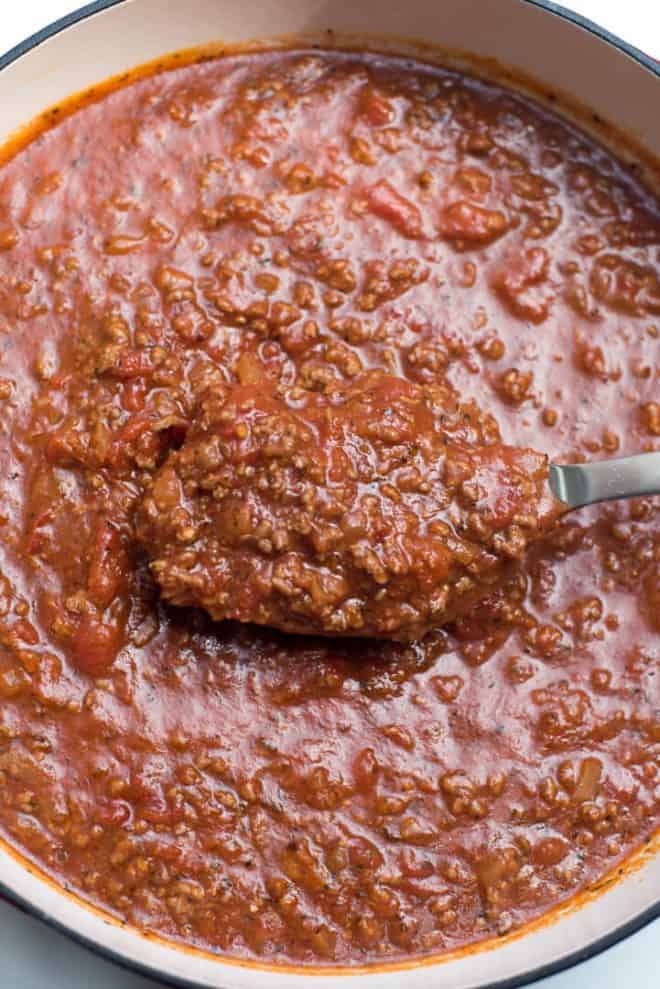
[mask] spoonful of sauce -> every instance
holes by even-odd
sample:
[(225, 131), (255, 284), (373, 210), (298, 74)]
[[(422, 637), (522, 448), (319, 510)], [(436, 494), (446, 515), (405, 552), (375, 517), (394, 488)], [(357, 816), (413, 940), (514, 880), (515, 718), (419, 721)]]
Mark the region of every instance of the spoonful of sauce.
[[(531, 542), (542, 536), (571, 505), (584, 504), (604, 490), (598, 464), (551, 468), (541, 453), (503, 444), (495, 420), (471, 402), (461, 402), (449, 385), (421, 386), (374, 370), (347, 382), (332, 384), (323, 394), (266, 383), (213, 389), (204, 395), (182, 448), (170, 454), (148, 489), (137, 516), (137, 535), (151, 558), (151, 569), (165, 599), (173, 605), (203, 607), (214, 619), (258, 623), (295, 633), (413, 640), (465, 614), (500, 584)], [(619, 496), (620, 484), (600, 497)], [(630, 478), (630, 468), (622, 468), (622, 484)]]

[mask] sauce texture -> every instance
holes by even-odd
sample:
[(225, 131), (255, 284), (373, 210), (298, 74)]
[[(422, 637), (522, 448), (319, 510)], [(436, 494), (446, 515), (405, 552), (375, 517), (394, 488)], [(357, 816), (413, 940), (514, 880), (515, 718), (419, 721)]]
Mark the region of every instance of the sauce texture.
[(254, 383), (233, 388), (203, 387), (181, 449), (171, 452), (156, 475), (137, 514), (136, 534), (151, 561), (150, 568), (167, 602), (179, 606), (202, 606), (214, 620), (240, 620), (300, 634), (345, 635), (413, 641), (469, 612), (507, 577), (507, 563), (521, 559), (531, 541), (548, 532), (561, 510), (549, 491), (547, 458), (535, 452), (501, 445), (495, 422), (472, 403), (461, 404), (448, 386), (423, 387), (375, 369), (345, 382), (330, 382), (321, 393), (296, 386), (279, 388), (256, 366)]
[(80, 110), (18, 152), (0, 171), (0, 827), (6, 839), (68, 888), (135, 926), (234, 957), (314, 964), (364, 964), (442, 953), (517, 929), (611, 872), (657, 830), (660, 817), (660, 502), (648, 499), (574, 512), (503, 576), (484, 604), (415, 643), (301, 637), (209, 619), (202, 610), (165, 605), (136, 534), (137, 510), (194, 421), (197, 396), (241, 387), (265, 399), (272, 388), (324, 394), (378, 371), (424, 389), (446, 389), (491, 416), (502, 443), (566, 460), (660, 449), (660, 205), (613, 156), (577, 130), (522, 97), (450, 71), (390, 55), (302, 51), (229, 56), (139, 80)]

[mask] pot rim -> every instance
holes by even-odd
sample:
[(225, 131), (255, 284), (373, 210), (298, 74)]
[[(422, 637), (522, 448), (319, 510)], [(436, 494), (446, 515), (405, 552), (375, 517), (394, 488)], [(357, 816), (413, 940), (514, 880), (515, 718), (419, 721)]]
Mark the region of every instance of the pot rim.
[[(584, 946), (524, 973), (485, 983), (480, 989), (517, 989), (570, 969), (598, 955), (639, 931), (660, 917), (660, 895), (655, 903), (606, 934), (595, 938)], [(180, 979), (158, 968), (134, 959), (129, 959), (103, 943), (81, 933), (13, 889), (0, 877), (0, 893), (31, 916), (60, 932), (98, 956), (115, 964), (120, 968), (153, 978), (170, 985), (195, 989), (199, 984)], [(526, 4), (567, 22), (598, 38), (613, 48), (626, 55), (660, 79), (660, 62), (592, 20), (551, 0), (521, 0)], [(127, 2), (127, 0), (93, 0), (45, 26), (0, 56), (0, 72), (51, 38), (99, 13)], [(27, 872), (37, 871), (47, 883), (57, 886), (56, 882), (47, 878), (38, 867), (35, 871), (24, 866)], [(22, 856), (8, 845), (7, 849), (20, 861)], [(62, 886), (61, 895), (66, 898), (70, 896)], [(170, 947), (177, 948), (176, 942), (172, 941)]]

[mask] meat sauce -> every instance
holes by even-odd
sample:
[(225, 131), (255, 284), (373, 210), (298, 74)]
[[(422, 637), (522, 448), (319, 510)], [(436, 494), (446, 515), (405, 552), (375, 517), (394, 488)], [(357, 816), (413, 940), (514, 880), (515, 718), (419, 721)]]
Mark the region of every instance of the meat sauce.
[(132, 925), (229, 956), (311, 964), (361, 964), (438, 954), (515, 930), (598, 881), (654, 834), (660, 819), (660, 677), (660, 502), (615, 503), (570, 514), (505, 574), (484, 603), (413, 643), (291, 636), (250, 625), (215, 623), (200, 609), (165, 604), (136, 535), (136, 517), (164, 464), (195, 430), (197, 396), (237, 388), (295, 390), (309, 403), (379, 372), (420, 389), (446, 389), (491, 417), (500, 442), (566, 460), (660, 449), (660, 206), (625, 167), (587, 136), (519, 95), (441, 68), (378, 54), (280, 51), (229, 56), (137, 80), (75, 113), (16, 153), (0, 170), (0, 822), (3, 837), (65, 886)]
[(493, 418), (483, 415), (473, 403), (460, 403), (447, 386), (423, 387), (374, 369), (346, 383), (331, 383), (321, 392), (295, 387), (276, 388), (267, 380), (228, 389), (216, 385), (202, 390), (182, 449), (169, 455), (149, 487), (136, 517), (136, 535), (152, 561), (150, 568), (166, 600), (178, 606), (201, 606), (216, 620), (236, 619), (301, 634), (360, 635), (411, 642), (466, 613), (504, 582), (509, 561), (522, 558), (530, 541), (547, 532), (561, 508), (549, 492), (547, 458), (533, 451), (501, 445)]

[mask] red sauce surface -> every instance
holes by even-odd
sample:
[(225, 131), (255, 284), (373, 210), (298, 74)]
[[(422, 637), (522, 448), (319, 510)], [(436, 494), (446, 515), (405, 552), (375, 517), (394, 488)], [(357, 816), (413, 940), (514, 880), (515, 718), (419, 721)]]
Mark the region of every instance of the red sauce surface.
[(214, 623), (200, 610), (164, 606), (135, 537), (135, 513), (168, 451), (179, 443), (202, 383), (219, 388), (261, 380), (321, 392), (376, 368), (423, 386), (447, 386), (494, 417), (503, 442), (566, 459), (659, 449), (660, 206), (606, 150), (523, 98), (438, 68), (378, 55), (279, 52), (228, 57), (137, 81), (75, 114), (16, 154), (0, 171), (0, 824), (5, 837), (63, 884), (136, 926), (233, 956), (311, 963), (364, 963), (441, 953), (524, 925), (600, 878), (654, 832), (659, 822), (660, 682), (660, 504), (651, 499), (576, 512), (533, 548), (485, 606), (412, 644), (294, 637), (249, 626)]

